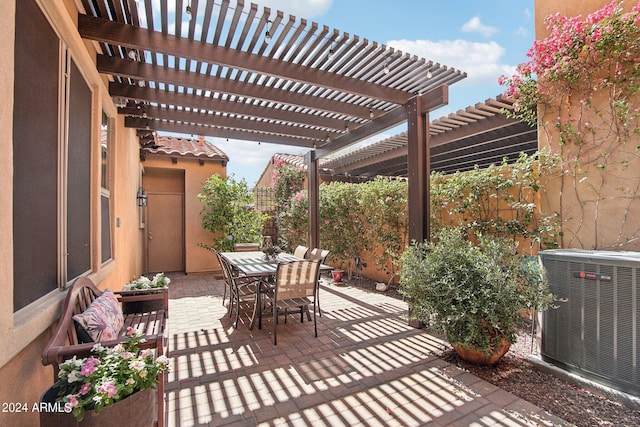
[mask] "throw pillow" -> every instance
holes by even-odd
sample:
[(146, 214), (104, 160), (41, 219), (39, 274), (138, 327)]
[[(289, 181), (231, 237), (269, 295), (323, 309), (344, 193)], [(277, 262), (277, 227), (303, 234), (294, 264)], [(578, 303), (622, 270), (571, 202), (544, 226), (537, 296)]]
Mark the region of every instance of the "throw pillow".
[(74, 315), (73, 318), (88, 334), (95, 342), (105, 341), (117, 339), (120, 331), (124, 323), (124, 319), (121, 308), (115, 295), (108, 288), (103, 294), (92, 302), (83, 313)]

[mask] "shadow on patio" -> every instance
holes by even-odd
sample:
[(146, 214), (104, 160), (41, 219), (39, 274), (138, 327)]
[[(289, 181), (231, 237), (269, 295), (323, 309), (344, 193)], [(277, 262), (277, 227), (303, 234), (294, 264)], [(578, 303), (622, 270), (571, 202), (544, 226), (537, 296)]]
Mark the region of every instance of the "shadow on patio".
[(433, 353), (444, 344), (424, 331), (407, 326), (406, 304), (399, 300), (353, 287), (338, 287), (323, 280), (320, 299), (323, 316), (318, 318), (318, 338), (314, 338), (312, 321), (299, 324), (299, 315), (291, 314), (287, 324), (278, 325), (278, 346), (273, 346), (272, 319), (263, 320), (263, 329), (247, 330), (250, 307), (246, 307), (236, 330), (222, 305), (223, 282), (210, 275), (193, 275), (173, 274), (170, 293), (169, 343), (172, 371), (166, 379), (168, 426), (223, 425), (251, 426), (256, 425), (370, 426), (383, 425), (395, 426), (504, 425), (516, 426), (547, 425), (566, 425), (563, 421), (542, 411), (533, 405), (435, 357)]

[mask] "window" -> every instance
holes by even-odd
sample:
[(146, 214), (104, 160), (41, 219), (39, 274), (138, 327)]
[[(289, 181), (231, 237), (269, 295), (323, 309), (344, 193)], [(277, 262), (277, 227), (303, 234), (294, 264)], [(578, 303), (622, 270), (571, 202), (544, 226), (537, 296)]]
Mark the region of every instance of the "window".
[(66, 172), (67, 198), (66, 221), (66, 272), (67, 280), (71, 280), (89, 271), (91, 267), (91, 224), (90, 220), (91, 182), (91, 113), (92, 93), (72, 59), (69, 63), (70, 70), (68, 82), (68, 115), (67, 121), (68, 133), (66, 143), (67, 147)]
[(34, 0), (16, 2), (14, 110), (13, 119), (14, 182), (13, 189), (14, 293), (13, 307), (15, 312), (91, 269), (91, 168), (92, 92), (64, 44)]
[(101, 232), (101, 262), (104, 263), (112, 258), (111, 246), (111, 220), (110, 197), (111, 180), (110, 169), (110, 157), (109, 148), (111, 144), (112, 129), (111, 120), (103, 110), (100, 136), (101, 152)]
[(14, 170), (13, 197), (14, 279), (14, 312), (56, 288), (58, 284), (58, 256), (59, 252), (58, 227), (58, 151), (59, 129), (60, 41), (35, 1), (16, 2), (15, 61), (13, 132)]

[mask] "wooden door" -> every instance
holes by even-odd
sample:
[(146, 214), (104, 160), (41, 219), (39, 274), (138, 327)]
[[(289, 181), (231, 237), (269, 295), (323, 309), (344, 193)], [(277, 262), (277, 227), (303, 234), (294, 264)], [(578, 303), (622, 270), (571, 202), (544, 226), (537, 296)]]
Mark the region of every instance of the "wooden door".
[(184, 196), (180, 193), (154, 193), (150, 192), (148, 196), (147, 219), (147, 269), (149, 273), (162, 272), (185, 271), (184, 255)]

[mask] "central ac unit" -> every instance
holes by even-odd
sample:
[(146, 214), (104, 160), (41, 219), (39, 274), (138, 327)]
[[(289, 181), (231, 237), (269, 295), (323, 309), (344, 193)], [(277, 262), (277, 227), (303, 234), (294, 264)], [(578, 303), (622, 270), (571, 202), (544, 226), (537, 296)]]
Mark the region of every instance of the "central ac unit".
[(557, 309), (549, 309), (543, 313), (541, 353), (543, 360), (607, 385), (631, 394), (640, 395), (639, 341), (640, 323), (637, 310), (640, 303), (640, 252), (630, 252), (572, 250), (543, 250), (539, 255), (548, 275), (551, 291), (562, 300)]

